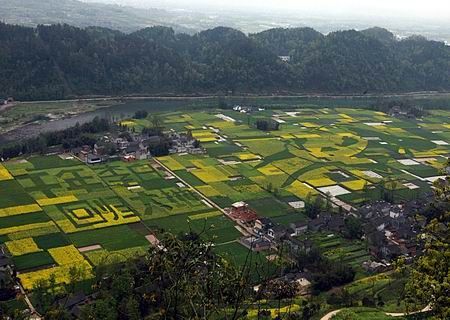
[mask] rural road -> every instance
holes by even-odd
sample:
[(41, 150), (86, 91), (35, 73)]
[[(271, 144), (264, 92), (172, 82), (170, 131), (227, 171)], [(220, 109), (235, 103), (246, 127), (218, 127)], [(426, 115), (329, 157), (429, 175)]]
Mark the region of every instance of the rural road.
[[(396, 317), (400, 317), (410, 315), (416, 314), (424, 312), (427, 312), (431, 310), (431, 306), (430, 304), (418, 311), (407, 313), (384, 313), (388, 316)], [(331, 320), (333, 316), (334, 316), (344, 309), (338, 309), (333, 311), (332, 311), (323, 316), (320, 320)]]
[[(218, 205), (200, 192), (195, 188), (184, 180), (171, 170), (165, 165), (157, 159), (156, 158), (152, 158), (155, 162), (176, 178), (188, 187), (194, 192), (197, 194), (212, 207), (215, 208), (224, 214), (224, 216), (234, 222), (226, 213), (225, 210)], [(249, 234), (242, 228), (238, 225), (235, 225), (236, 229), (245, 237), (249, 236)]]
[(414, 312), (406, 313), (385, 313), (386, 315), (394, 317), (398, 317), (407, 315), (411, 315), (419, 313), (431, 311), (431, 306), (430, 304), (428, 305), (422, 309)]
[(342, 309), (337, 309), (339, 310), (335, 310), (328, 313), (319, 320), (329, 320), (335, 315), (339, 313)]
[(156, 158), (152, 158), (153, 162), (154, 161), (168, 172), (173, 176), (175, 177), (185, 185), (197, 194), (210, 205), (218, 210), (224, 214), (226, 214), (225, 213), (224, 209), (219, 206), (207, 197), (197, 190), (191, 185), (184, 180), (171, 170), (165, 165), (157, 159)]
[[(362, 97), (370, 98), (387, 97), (385, 98), (404, 97), (428, 97), (433, 96), (438, 97), (440, 96), (445, 97), (450, 96), (450, 92), (445, 92), (426, 91), (422, 92), (409, 92), (385, 94), (360, 94), (356, 93), (352, 94), (328, 94), (310, 93), (286, 95), (268, 95), (260, 94), (262, 95), (252, 94), (230, 95), (226, 98), (304, 98), (364, 98)], [(207, 99), (217, 97), (221, 95), (215, 94), (199, 94), (197, 95), (179, 95), (145, 96), (147, 95), (137, 96), (104, 96), (85, 98), (80, 97), (76, 99), (56, 100), (28, 101), (19, 101), (28, 104), (43, 103), (56, 103), (60, 102), (95, 101), (125, 100), (170, 99), (176, 100), (185, 99)]]

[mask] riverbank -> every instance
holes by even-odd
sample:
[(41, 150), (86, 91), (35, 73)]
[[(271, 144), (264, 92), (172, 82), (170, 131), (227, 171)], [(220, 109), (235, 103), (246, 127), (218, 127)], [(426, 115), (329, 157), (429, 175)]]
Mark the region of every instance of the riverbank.
[(62, 130), (72, 126), (90, 121), (97, 116), (118, 119), (122, 119), (128, 117), (138, 110), (145, 110), (149, 112), (167, 111), (183, 109), (188, 110), (194, 110), (217, 107), (222, 103), (228, 105), (256, 105), (267, 108), (285, 109), (322, 107), (329, 108), (339, 107), (366, 108), (384, 100), (406, 99), (413, 100), (418, 104), (426, 108), (437, 108), (450, 109), (450, 93), (430, 92), (377, 95), (346, 95), (308, 94), (292, 96), (270, 95), (214, 96), (141, 96), (119, 97), (92, 97), (80, 99), (52, 101), (42, 101), (16, 102), (14, 106), (0, 113), (0, 143), (5, 143), (19, 139), (28, 138), (43, 132)]

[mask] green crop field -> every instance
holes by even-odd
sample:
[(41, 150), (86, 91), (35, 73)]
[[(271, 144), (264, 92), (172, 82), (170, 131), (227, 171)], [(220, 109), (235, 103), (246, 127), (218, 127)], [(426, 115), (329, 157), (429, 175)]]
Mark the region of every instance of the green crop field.
[[(26, 289), (31, 289), (36, 280), (48, 278), (51, 273), (55, 273), (58, 282), (66, 282), (68, 265), (80, 263), (84, 268), (86, 279), (92, 277), (91, 267), (110, 260), (127, 258), (145, 254), (150, 242), (144, 237), (153, 233), (161, 233), (159, 220), (172, 218), (176, 221), (192, 220), (191, 226), (196, 232), (201, 232), (203, 220), (209, 222), (205, 237), (210, 237), (217, 243), (230, 241), (238, 238), (238, 232), (230, 221), (207, 206), (195, 192), (185, 186), (177, 185), (178, 180), (167, 180), (161, 170), (153, 168), (151, 162), (145, 161), (126, 163), (118, 161), (99, 166), (91, 167), (72, 159), (67, 160), (58, 156), (49, 156), (15, 160), (6, 163), (1, 167), (3, 179), (0, 183), (3, 187), (0, 191), (0, 240), (10, 252), (19, 271), (19, 276)], [(188, 232), (187, 224), (182, 224), (178, 232)]]
[[(432, 181), (438, 177), (450, 151), (448, 143), (450, 136), (450, 112), (440, 110), (441, 118), (436, 117), (433, 111), (423, 119), (417, 120), (393, 118), (384, 113), (367, 110), (346, 108), (326, 109), (309, 109), (301, 108), (288, 111), (268, 110), (248, 115), (228, 110), (189, 113), (177, 112), (163, 115), (166, 128), (190, 130), (194, 137), (209, 139), (203, 145), (208, 151), (208, 155), (172, 155), (159, 160), (206, 196), (222, 206), (227, 206), (234, 202), (243, 200), (248, 202), (262, 215), (286, 221), (296, 220), (291, 216), (297, 213), (279, 199), (306, 199), (309, 195), (328, 194), (352, 206), (356, 206), (365, 201), (379, 198), (382, 181), (387, 181), (383, 187), (391, 190), (395, 200), (413, 199), (420, 192), (431, 190)], [(259, 119), (274, 119), (280, 123), (280, 130), (265, 132), (256, 129), (253, 124)], [(279, 217), (288, 216), (285, 220)]]
[[(152, 234), (159, 236), (168, 231), (178, 234), (193, 231), (213, 242), (218, 253), (240, 264), (245, 263), (249, 251), (238, 243), (240, 233), (229, 219), (203, 201), (197, 191), (224, 209), (236, 201), (245, 201), (260, 215), (286, 226), (293, 222), (308, 220), (302, 210), (291, 207), (289, 203), (322, 194), (329, 196), (336, 202), (354, 207), (368, 200), (380, 198), (381, 185), (398, 200), (412, 199), (421, 193), (431, 190), (432, 182), (438, 177), (450, 153), (450, 111), (433, 112), (419, 120), (393, 118), (383, 113), (360, 109), (340, 108), (310, 109), (309, 108), (256, 111), (249, 115), (229, 110), (210, 109), (188, 113), (181, 111), (160, 114), (166, 130), (189, 131), (201, 142), (207, 153), (202, 155), (176, 154), (157, 159), (184, 181), (170, 175), (153, 160), (125, 163), (118, 160), (90, 167), (76, 160), (53, 156), (13, 160), (0, 165), (0, 240), (11, 252), (26, 288), (30, 290), (34, 282), (55, 273), (58, 282), (65, 282), (68, 265), (75, 263), (84, 267), (86, 280), (93, 276), (92, 268), (106, 261), (128, 258), (144, 254), (149, 245), (146, 236)], [(369, 257), (363, 244), (345, 240), (339, 237), (319, 234), (313, 238), (330, 259), (342, 260), (357, 268)], [(266, 132), (255, 129), (255, 122), (261, 119), (273, 119), (281, 125), (279, 130)], [(145, 119), (136, 123), (136, 130), (152, 123)], [(267, 253), (253, 255), (265, 262)]]

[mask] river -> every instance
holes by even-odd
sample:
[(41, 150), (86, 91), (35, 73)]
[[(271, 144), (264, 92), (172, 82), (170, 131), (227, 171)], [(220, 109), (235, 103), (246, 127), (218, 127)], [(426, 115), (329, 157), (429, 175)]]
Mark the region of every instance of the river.
[(0, 135), (0, 144), (18, 140), (22, 140), (36, 136), (40, 133), (63, 130), (75, 126), (77, 123), (82, 124), (91, 121), (96, 117), (111, 119), (123, 119), (132, 116), (137, 110), (145, 110), (149, 112), (173, 111), (186, 109), (191, 110), (197, 108), (212, 106), (216, 100), (212, 99), (205, 99), (201, 101), (179, 100), (153, 100), (128, 101), (99, 109), (89, 112), (65, 118), (28, 124), (12, 130), (4, 134)]
[[(194, 110), (217, 107), (219, 98), (211, 96), (209, 97), (176, 97), (166, 98), (159, 97), (128, 100), (122, 103), (66, 118), (25, 125), (0, 135), (0, 144), (32, 137), (44, 132), (56, 131), (65, 129), (73, 126), (77, 123), (82, 124), (91, 121), (94, 117), (98, 117), (112, 119), (123, 119), (132, 115), (139, 110), (145, 110), (149, 112), (157, 112), (181, 110), (191, 111)], [(371, 96), (291, 96), (244, 96), (226, 97), (226, 102), (230, 105), (236, 104), (249, 105), (255, 105), (267, 107), (286, 108), (313, 107), (348, 107), (352, 108), (359, 107), (366, 107), (378, 101), (385, 99), (412, 99), (416, 104), (425, 108), (439, 108), (450, 109), (450, 93), (413, 93), (407, 94)]]

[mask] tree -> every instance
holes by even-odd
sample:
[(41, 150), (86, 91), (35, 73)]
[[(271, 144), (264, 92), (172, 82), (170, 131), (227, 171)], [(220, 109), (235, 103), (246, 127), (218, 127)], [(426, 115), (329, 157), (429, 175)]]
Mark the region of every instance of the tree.
[(114, 320), (118, 319), (118, 314), (117, 310), (116, 301), (110, 296), (106, 296), (99, 299), (95, 300), (95, 302), (84, 307), (82, 309), (80, 316), (80, 320), (90, 320), (95, 319), (110, 320)]
[[(193, 232), (177, 236), (166, 234), (160, 240), (160, 247), (150, 249), (146, 259), (131, 261), (111, 267), (101, 266), (96, 279), (97, 298), (93, 303), (83, 307), (81, 319), (158, 319), (162, 318), (171, 319), (241, 319), (245, 317), (247, 308), (251, 305), (255, 296), (250, 278), (250, 273), (258, 270), (245, 263), (242, 269), (236, 267), (215, 254), (211, 243), (204, 242), (199, 234)], [(276, 296), (281, 299), (287, 295), (287, 291), (274, 289)]]
[[(281, 29), (270, 30), (248, 36), (240, 31), (229, 28), (219, 27), (192, 35), (176, 33), (171, 28), (153, 27), (129, 33), (124, 33), (103, 28), (80, 29), (67, 25), (39, 26), (35, 28), (9, 25), (0, 23), (1, 44), (0, 53), (3, 75), (0, 79), (0, 93), (17, 97), (21, 100), (47, 100), (92, 95), (165, 94), (234, 93), (325, 92), (339, 93), (443, 90), (450, 87), (449, 70), (449, 49), (445, 44), (416, 37), (397, 41), (378, 34), (391, 34), (386, 30), (379, 32), (339, 31), (323, 35), (309, 28)], [(291, 63), (283, 63), (279, 58), (280, 54), (291, 56)], [(420, 113), (420, 109), (411, 109), (411, 114)]]
[(359, 316), (354, 312), (350, 310), (343, 310), (339, 312), (330, 319), (335, 320), (355, 320), (359, 319)]
[(147, 118), (148, 114), (149, 113), (145, 110), (139, 110), (137, 111), (136, 111), (133, 117), (135, 119), (143, 119)]
[(450, 178), (448, 177), (443, 181), (439, 181), (435, 183), (435, 207), (440, 209), (440, 213), (436, 215), (426, 227), (421, 237), (425, 241), (423, 255), (419, 257), (412, 268), (409, 280), (406, 287), (407, 295), (407, 303), (417, 305), (423, 305), (430, 304), (435, 314), (438, 319), (450, 319), (450, 231), (449, 227), (450, 223), (450, 211), (448, 207), (450, 202)]
[(263, 131), (272, 131), (279, 130), (279, 123), (275, 121), (271, 120), (266, 120), (260, 119), (256, 121), (256, 128)]
[(313, 219), (315, 218), (323, 211), (324, 207), (324, 199), (319, 195), (314, 198), (312, 201), (312, 197), (310, 193), (309, 193), (306, 199), (305, 204), (305, 213), (309, 218)]
[(353, 216), (349, 216), (345, 218), (344, 223), (345, 223), (343, 233), (344, 236), (349, 239), (359, 239), (363, 236), (363, 232), (362, 223), (360, 219)]
[(160, 132), (162, 128), (162, 124), (163, 122), (160, 116), (156, 114), (153, 114), (151, 117), (151, 122), (154, 130), (157, 130), (155, 131)]
[(50, 282), (48, 280), (42, 279), (38, 279), (33, 285), (33, 296), (36, 302), (36, 308), (42, 312), (44, 312), (45, 313), (48, 309), (49, 310), (55, 300), (55, 298), (49, 291)]
[(229, 107), (229, 106), (224, 96), (222, 96), (222, 95), (218, 97), (218, 105), (219, 109), (228, 109)]

